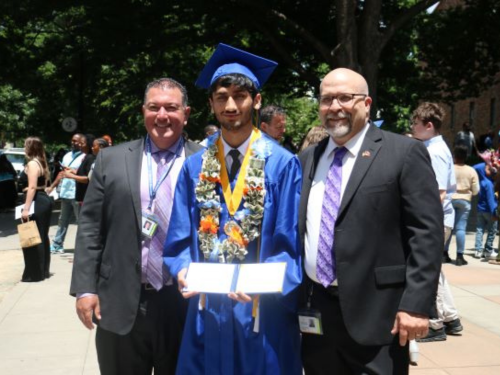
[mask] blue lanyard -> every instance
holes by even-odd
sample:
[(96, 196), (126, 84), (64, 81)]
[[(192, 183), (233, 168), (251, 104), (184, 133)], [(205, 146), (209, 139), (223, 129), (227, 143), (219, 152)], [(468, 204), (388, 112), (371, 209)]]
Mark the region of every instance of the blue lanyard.
[(178, 144), (175, 154), (169, 166), (163, 175), (157, 180), (156, 184), (153, 189), (152, 165), (151, 158), (151, 142), (148, 134), (146, 141), (146, 150), (148, 170), (149, 188), (150, 201), (148, 206), (148, 210), (151, 210), (153, 202), (156, 196), (157, 191), (162, 183), (166, 178), (170, 172), (176, 159), (179, 155), (181, 149), (183, 145), (183, 141), (181, 138)]

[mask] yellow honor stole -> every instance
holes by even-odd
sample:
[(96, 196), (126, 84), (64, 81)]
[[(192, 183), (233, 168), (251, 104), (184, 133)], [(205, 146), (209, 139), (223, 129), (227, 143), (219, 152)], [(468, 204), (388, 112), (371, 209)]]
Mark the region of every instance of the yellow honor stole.
[(221, 166), (220, 173), (221, 185), (225, 202), (231, 218), (235, 214), (239, 207), (243, 198), (247, 168), (252, 150), (252, 144), (261, 137), (261, 132), (254, 126), (248, 147), (244, 157), (236, 183), (233, 191), (232, 192), (226, 167), (223, 142), (222, 143), (221, 135), (217, 141), (218, 152), (217, 156)]

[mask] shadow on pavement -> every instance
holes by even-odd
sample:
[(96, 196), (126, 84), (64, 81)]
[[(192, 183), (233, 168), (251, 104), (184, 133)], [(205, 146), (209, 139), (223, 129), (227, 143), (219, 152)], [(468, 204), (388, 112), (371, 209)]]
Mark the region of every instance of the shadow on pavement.
[[(14, 220), (14, 209), (8, 209), (0, 212), (0, 238), (9, 236), (17, 233), (17, 225), (20, 224), (20, 220)], [(55, 226), (58, 224), (58, 220), (60, 212), (60, 202), (56, 201), (54, 205), (51, 217), (51, 221), (50, 226)], [(71, 224), (75, 224), (75, 221), (73, 217)], [(72, 251), (71, 249), (68, 251)]]

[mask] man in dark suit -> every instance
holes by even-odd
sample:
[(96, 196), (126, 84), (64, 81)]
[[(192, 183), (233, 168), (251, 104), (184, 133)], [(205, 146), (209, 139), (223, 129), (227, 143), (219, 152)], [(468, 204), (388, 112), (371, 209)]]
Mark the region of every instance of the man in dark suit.
[(407, 374), (409, 365), (408, 341), (428, 334), (428, 318), (435, 301), (441, 253), (443, 246), (443, 215), (436, 183), (428, 154), (421, 142), (378, 129), (369, 120), (371, 101), (365, 79), (353, 70), (339, 68), (326, 75), (320, 86), (319, 112), (321, 121), (331, 136), (305, 150), (300, 156), (303, 172), (303, 182), (299, 214), (299, 230), (304, 242), (305, 291), (306, 301), (302, 316), (321, 320), (323, 334), (304, 333), (302, 345), (303, 364), (306, 374)]
[[(142, 112), (147, 133), (145, 138), (102, 150), (98, 155), (92, 178), (82, 208), (77, 237), (73, 272), (70, 293), (77, 297), (76, 307), (79, 318), (87, 328), (93, 329), (93, 323), (97, 324), (96, 342), (99, 365), (102, 374), (151, 374), (153, 369), (155, 373), (174, 374), (186, 309), (185, 303), (162, 261), (163, 245), (170, 220), (171, 204), (178, 174), (186, 157), (200, 149), (200, 145), (182, 140), (182, 132), (187, 123), (190, 112), (186, 89), (173, 79), (163, 78), (147, 85)], [(143, 228), (146, 222), (150, 223), (149, 229)]]

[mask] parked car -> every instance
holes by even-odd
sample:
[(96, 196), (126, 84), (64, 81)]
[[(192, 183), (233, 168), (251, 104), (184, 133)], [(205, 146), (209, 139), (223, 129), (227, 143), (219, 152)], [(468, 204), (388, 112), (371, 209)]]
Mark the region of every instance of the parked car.
[(24, 169), (25, 161), (25, 155), (24, 148), (8, 148), (0, 150), (0, 154), (5, 154), (7, 158), (12, 164), (18, 175), (19, 176)]
[(23, 187), (18, 183), (18, 179), (20, 175), (24, 170), (25, 162), (26, 162), (24, 148), (8, 148), (4, 149), (0, 149), (0, 154), (4, 154), (11, 163), (16, 171), (17, 175), (16, 183), (18, 192), (21, 192)]

